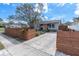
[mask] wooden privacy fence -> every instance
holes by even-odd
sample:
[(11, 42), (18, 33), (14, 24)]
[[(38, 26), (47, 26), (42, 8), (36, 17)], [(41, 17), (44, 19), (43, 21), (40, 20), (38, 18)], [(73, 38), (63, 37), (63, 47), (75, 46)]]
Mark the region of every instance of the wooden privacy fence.
[(56, 44), (57, 46), (57, 50), (58, 50), (65, 53), (69, 55), (74, 55), (75, 57), (75, 55), (79, 56), (79, 32), (75, 31), (74, 32), (72, 31), (58, 31), (57, 34), (57, 40)]
[(30, 29), (17, 28), (5, 28), (5, 33), (10, 36), (19, 38), (27, 40), (32, 38), (36, 36), (37, 32), (36, 34), (36, 30), (32, 29), (28, 28)]

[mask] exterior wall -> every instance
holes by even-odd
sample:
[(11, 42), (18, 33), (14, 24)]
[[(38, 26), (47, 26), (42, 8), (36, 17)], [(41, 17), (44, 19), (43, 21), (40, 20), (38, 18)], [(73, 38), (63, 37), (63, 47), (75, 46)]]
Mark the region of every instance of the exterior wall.
[(36, 31), (33, 29), (29, 29), (23, 33), (22, 32), (23, 29), (21, 28), (5, 28), (5, 33), (10, 36), (19, 38), (23, 39), (28, 40), (36, 36)]
[(59, 27), (60, 23), (56, 24), (56, 28), (58, 31)]
[(34, 24), (34, 29), (39, 30), (40, 29), (40, 25), (38, 24)]
[(57, 50), (58, 50), (65, 53), (69, 55), (79, 56), (79, 32), (67, 31), (58, 31), (57, 34), (57, 41), (56, 46), (57, 44)]
[(52, 30), (58, 30), (59, 24), (57, 23), (53, 24), (55, 25), (54, 29), (53, 27), (49, 28), (47, 24), (43, 24), (42, 26), (43, 30), (47, 29)]
[(42, 27), (42, 30), (47, 30), (48, 27), (47, 24), (41, 24), (40, 26), (40, 30)]
[(57, 30), (58, 30), (58, 28), (60, 24), (59, 23), (55, 23), (55, 28), (52, 29)]
[(47, 24), (43, 24), (42, 28), (43, 26), (43, 30), (45, 30), (46, 28), (46, 31), (48, 27)]

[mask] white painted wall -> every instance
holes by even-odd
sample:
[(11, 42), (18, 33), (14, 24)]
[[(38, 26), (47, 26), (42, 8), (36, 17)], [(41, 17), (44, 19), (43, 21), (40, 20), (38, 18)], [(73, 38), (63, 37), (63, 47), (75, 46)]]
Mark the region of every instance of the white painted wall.
[(51, 26), (51, 28), (48, 27), (49, 30), (58, 30), (59, 24), (60, 23), (55, 23), (54, 25), (56, 26), (54, 27)]

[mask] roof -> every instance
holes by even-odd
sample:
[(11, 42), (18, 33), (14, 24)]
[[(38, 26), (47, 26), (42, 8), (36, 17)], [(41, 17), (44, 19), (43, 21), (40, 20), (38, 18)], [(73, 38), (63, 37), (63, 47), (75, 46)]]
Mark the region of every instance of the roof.
[(45, 24), (54, 23), (52, 24), (56, 23), (60, 23), (60, 20), (52, 20), (48, 21), (43, 21), (38, 24)]

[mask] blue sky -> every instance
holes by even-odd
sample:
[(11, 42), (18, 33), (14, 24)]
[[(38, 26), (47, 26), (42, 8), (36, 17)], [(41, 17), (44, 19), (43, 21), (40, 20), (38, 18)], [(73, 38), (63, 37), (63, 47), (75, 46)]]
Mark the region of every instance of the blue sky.
[[(46, 4), (45, 2), (44, 7), (45, 10), (44, 15), (46, 19), (47, 20), (60, 19), (64, 19), (62, 20), (66, 22), (67, 21), (71, 21), (73, 17), (75, 17), (79, 15), (79, 4), (75, 4), (63, 3), (64, 4), (60, 3), (62, 4), (58, 3), (50, 3)], [(15, 14), (16, 6), (19, 4), (0, 4), (0, 18), (4, 19), (5, 21), (9, 15), (11, 15)]]
[(0, 18), (5, 19), (10, 15), (15, 14), (15, 10), (16, 8), (15, 4), (9, 4), (11, 5), (5, 4), (0, 4)]
[(62, 21), (71, 21), (72, 18), (76, 16), (77, 16), (79, 15), (75, 13), (77, 6), (76, 8), (76, 4), (67, 4), (69, 3), (65, 4), (57, 4), (53, 3), (55, 4), (48, 4), (48, 12), (44, 14), (46, 15), (44, 16), (47, 16), (47, 18), (52, 20), (53, 19), (65, 19)]

